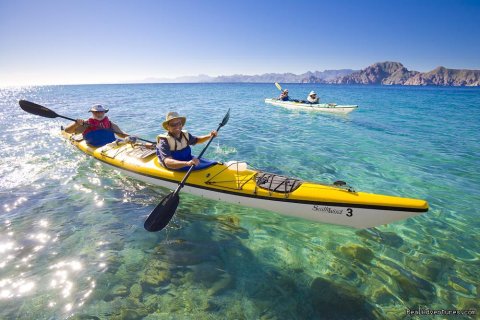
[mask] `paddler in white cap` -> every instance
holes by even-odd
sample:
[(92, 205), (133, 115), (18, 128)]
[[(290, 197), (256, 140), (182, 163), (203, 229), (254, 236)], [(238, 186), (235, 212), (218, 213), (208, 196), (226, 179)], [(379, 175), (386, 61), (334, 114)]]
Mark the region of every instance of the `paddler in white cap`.
[(82, 134), (87, 143), (93, 146), (98, 147), (105, 145), (116, 140), (115, 134), (122, 138), (127, 138), (126, 142), (135, 142), (136, 137), (130, 136), (121, 130), (118, 125), (109, 120), (106, 114), (109, 110), (98, 104), (94, 104), (89, 110), (93, 115), (87, 120), (78, 119), (73, 123), (65, 128), (66, 133)]

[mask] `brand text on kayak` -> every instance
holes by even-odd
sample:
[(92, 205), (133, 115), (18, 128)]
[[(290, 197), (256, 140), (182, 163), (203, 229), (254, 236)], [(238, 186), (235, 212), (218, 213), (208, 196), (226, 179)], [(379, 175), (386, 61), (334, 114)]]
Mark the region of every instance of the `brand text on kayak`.
[[(334, 214), (344, 214), (344, 210), (342, 209), (336, 209), (326, 206), (324, 206), (314, 205), (312, 208), (313, 211), (317, 211), (322, 212)], [(353, 209), (347, 207), (345, 215), (350, 218), (353, 214)]]

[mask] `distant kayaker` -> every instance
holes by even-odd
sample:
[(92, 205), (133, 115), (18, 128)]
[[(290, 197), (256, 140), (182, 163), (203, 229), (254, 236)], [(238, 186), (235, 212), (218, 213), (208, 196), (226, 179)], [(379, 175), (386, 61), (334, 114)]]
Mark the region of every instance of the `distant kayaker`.
[(286, 89), (282, 91), (278, 99), (278, 100), (285, 101), (289, 101), (290, 99), (288, 93), (288, 89)]
[(211, 131), (210, 134), (202, 136), (194, 136), (182, 129), (186, 122), (186, 117), (180, 115), (176, 112), (170, 112), (166, 114), (166, 119), (162, 124), (163, 128), (168, 132), (157, 136), (157, 154), (164, 167), (171, 169), (181, 169), (185, 167), (198, 166), (201, 160), (192, 156), (190, 145), (194, 145), (199, 143), (203, 143), (207, 141), (212, 137), (218, 136), (216, 130)]
[(318, 98), (316, 93), (313, 91), (311, 91), (308, 96), (307, 99), (308, 103), (314, 104), (318, 104), (319, 100), (319, 98)]
[(70, 133), (78, 134), (82, 133), (84, 138), (88, 144), (97, 147), (105, 145), (116, 140), (115, 134), (122, 138), (126, 138), (126, 142), (135, 142), (136, 138), (124, 133), (115, 123), (111, 122), (105, 114), (110, 110), (104, 108), (102, 105), (97, 104), (92, 106), (88, 112), (92, 112), (92, 117), (87, 120), (78, 119), (72, 124), (65, 128), (65, 132)]

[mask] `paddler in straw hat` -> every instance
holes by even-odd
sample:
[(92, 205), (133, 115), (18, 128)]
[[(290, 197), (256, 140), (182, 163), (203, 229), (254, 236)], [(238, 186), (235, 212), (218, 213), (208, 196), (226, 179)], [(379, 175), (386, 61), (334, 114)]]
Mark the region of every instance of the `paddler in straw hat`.
[(176, 112), (168, 112), (165, 120), (162, 124), (163, 128), (168, 132), (157, 136), (157, 154), (162, 164), (167, 168), (175, 170), (193, 166), (191, 165), (199, 166), (200, 160), (192, 156), (190, 145), (194, 145), (199, 143), (203, 143), (207, 141), (212, 137), (217, 137), (217, 131), (215, 130), (211, 131), (210, 134), (202, 136), (194, 136), (182, 129), (186, 122), (186, 117), (180, 115)]

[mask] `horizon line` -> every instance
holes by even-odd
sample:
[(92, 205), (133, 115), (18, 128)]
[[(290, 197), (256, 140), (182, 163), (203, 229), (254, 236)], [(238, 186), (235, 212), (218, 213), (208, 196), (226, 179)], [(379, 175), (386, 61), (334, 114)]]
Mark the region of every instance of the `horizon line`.
[[(390, 62), (403, 64), (404, 63), (393, 61), (383, 61), (374, 63), (362, 69), (352, 69), (348, 68), (336, 69), (325, 69), (322, 71), (314, 70), (316, 71), (307, 71), (303, 73), (283, 72), (284, 73), (272, 72), (252, 74), (244, 74), (236, 73), (228, 75), (218, 75), (212, 76), (205, 73), (200, 73), (196, 75), (185, 75), (173, 77), (160, 77), (153, 76), (145, 77), (140, 80), (107, 81), (103, 82), (56, 83), (46, 83), (24, 84), (5, 84), (7, 85), (0, 84), (0, 88), (32, 87), (37, 86), (51, 86), (74, 85), (101, 85), (130, 84), (183, 84), (206, 83), (272, 83), (270, 82), (260, 82), (238, 81), (231, 81), (233, 82), (225, 81), (218, 82), (210, 81), (187, 81), (183, 82), (175, 81), (176, 79), (189, 78), (206, 78), (213, 79), (223, 77), (243, 76), (248, 77), (255, 77), (269, 75), (292, 75), (297, 76), (309, 73), (315, 73), (317, 72), (322, 73), (328, 71), (336, 71), (351, 70), (354, 72), (359, 72), (377, 64), (386, 63)], [(416, 71), (422, 73), (426, 73), (440, 68), (444, 68), (450, 70), (480, 71), (480, 69), (462, 69), (450, 68), (442, 66), (438, 66), (431, 70), (423, 72), (421, 71)], [(282, 82), (285, 83), (294, 84), (300, 82)], [(320, 84), (333, 84), (331, 83), (317, 83)], [(412, 70), (406, 69), (409, 71), (415, 71), (417, 70)]]

